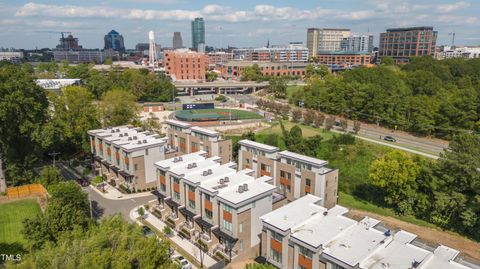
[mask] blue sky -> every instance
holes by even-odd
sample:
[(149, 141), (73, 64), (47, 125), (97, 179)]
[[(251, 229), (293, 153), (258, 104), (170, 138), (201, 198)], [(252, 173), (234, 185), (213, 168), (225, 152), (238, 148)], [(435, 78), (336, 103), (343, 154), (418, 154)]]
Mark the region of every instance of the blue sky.
[(31, 48), (54, 47), (58, 42), (59, 34), (45, 32), (48, 31), (71, 31), (85, 48), (103, 47), (103, 36), (113, 28), (123, 35), (127, 48), (133, 48), (138, 42), (147, 42), (149, 29), (155, 32), (157, 42), (164, 46), (171, 46), (173, 31), (181, 31), (185, 46), (191, 46), (190, 20), (198, 16), (204, 17), (206, 24), (206, 43), (211, 46), (224, 47), (228, 45), (240, 47), (247, 46), (263, 46), (269, 39), (271, 44), (287, 44), (292, 41), (305, 41), (307, 27), (336, 27), (349, 28), (356, 33), (371, 33), (375, 35), (375, 43), (378, 43), (378, 33), (390, 27), (423, 26), (432, 26), (439, 31), (439, 44), (451, 44), (451, 38), (447, 33), (456, 32), (456, 44), (475, 45), (480, 44), (480, 0), (325, 0), (321, 1), (309, 0), (273, 0), (255, 1), (249, 0), (231, 1), (179, 0), (117, 0), (95, 1), (91, 0), (75, 1), (24, 1), (20, 0), (10, 1), (0, 0), (0, 47)]

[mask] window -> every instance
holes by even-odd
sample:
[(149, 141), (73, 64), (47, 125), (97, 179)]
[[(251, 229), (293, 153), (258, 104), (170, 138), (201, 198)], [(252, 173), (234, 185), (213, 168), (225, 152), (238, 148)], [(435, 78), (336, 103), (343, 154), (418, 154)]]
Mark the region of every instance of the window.
[(149, 155), (149, 150), (147, 149), (145, 149), (145, 155), (149, 156), (147, 155)]
[(270, 249), (270, 254), (271, 260), (272, 258), (275, 262), (279, 263), (282, 263), (282, 257), (281, 253), (278, 252), (273, 249)]
[(255, 208), (256, 206), (256, 202), (254, 202), (256, 201), (252, 202), (252, 208)]
[(299, 247), (299, 253), (304, 256), (310, 258), (312, 258), (313, 254), (314, 253), (310, 250), (304, 247), (300, 246)]
[(233, 212), (233, 208), (225, 204), (221, 204), (223, 205), (223, 210), (228, 212), (231, 213)]
[(242, 251), (243, 249), (243, 240), (239, 240), (239, 244), (238, 242), (239, 246), (239, 250)]
[(212, 219), (213, 215), (212, 211), (211, 211), (207, 209), (205, 209), (205, 217), (208, 219)]
[(137, 171), (138, 169), (138, 165), (136, 164), (134, 164), (134, 171)]
[(239, 226), (239, 233), (242, 233), (243, 231), (243, 223), (240, 223)]
[(160, 184), (160, 187), (161, 191), (165, 192), (166, 190), (166, 185), (164, 184)]
[(180, 179), (176, 177), (171, 176), (171, 179), (173, 179), (174, 183), (179, 184), (180, 183)]
[(232, 230), (232, 223), (229, 222), (225, 220), (223, 220), (223, 228), (226, 229), (226, 230), (231, 232)]
[(210, 201), (211, 201), (211, 196), (208, 194), (204, 194), (205, 200)]
[(274, 231), (271, 231), (271, 238), (276, 240), (277, 241), (282, 242), (283, 236), (280, 234)]
[(195, 187), (188, 185), (188, 190), (191, 192), (195, 192)]
[(195, 209), (195, 201), (189, 200), (188, 201), (188, 205), (191, 209)]
[(290, 185), (286, 185), (286, 188), (287, 192), (291, 192), (291, 188)]
[(307, 186), (311, 186), (311, 180), (307, 178), (306, 180), (305, 178), (305, 185)]

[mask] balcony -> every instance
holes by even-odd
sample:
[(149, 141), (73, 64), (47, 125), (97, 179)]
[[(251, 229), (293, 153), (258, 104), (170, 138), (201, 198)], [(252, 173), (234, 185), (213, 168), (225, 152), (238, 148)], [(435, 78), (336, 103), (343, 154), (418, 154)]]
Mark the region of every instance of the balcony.
[(227, 261), (232, 260), (237, 256), (238, 256), (238, 251), (233, 249), (229, 249), (224, 245), (219, 243), (219, 244), (216, 245), (213, 250), (215, 260), (216, 259), (223, 259)]
[(211, 236), (206, 233), (202, 232), (199, 235), (199, 239), (205, 242), (206, 243), (210, 243), (212, 240)]

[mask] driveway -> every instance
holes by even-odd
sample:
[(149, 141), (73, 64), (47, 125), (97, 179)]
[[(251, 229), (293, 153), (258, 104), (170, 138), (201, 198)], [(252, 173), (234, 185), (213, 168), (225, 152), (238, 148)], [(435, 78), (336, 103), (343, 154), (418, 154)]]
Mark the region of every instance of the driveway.
[(129, 216), (130, 211), (135, 207), (146, 204), (147, 202), (157, 198), (152, 194), (147, 196), (128, 199), (118, 200), (113, 200), (105, 198), (94, 190), (93, 190), (91, 186), (83, 188), (89, 195), (92, 205), (92, 212), (95, 219), (99, 219), (105, 216), (115, 215), (113, 214), (121, 213), (124, 219), (130, 222), (132, 222)]

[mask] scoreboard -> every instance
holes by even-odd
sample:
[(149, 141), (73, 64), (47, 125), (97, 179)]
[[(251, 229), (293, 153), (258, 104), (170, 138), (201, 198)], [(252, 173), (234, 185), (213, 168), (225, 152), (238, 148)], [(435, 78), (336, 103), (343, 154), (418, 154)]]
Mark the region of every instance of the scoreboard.
[(214, 103), (193, 103), (189, 104), (182, 104), (182, 109), (185, 110), (191, 110), (208, 109), (214, 109)]

